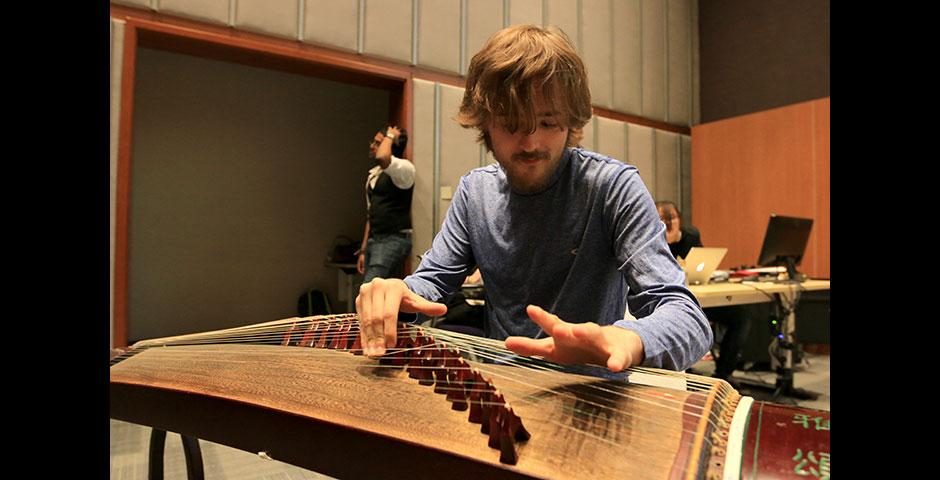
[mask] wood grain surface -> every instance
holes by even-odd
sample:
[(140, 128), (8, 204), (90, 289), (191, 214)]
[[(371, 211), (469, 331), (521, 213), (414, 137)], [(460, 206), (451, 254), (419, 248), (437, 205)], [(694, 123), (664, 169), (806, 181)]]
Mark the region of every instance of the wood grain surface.
[[(286, 414), (301, 421), (325, 425), (411, 448), (415, 453), (432, 451), (441, 458), (486, 466), (490, 471), (540, 478), (695, 478), (707, 451), (702, 439), (705, 428), (715, 420), (699, 416), (709, 394), (685, 392), (554, 372), (540, 373), (509, 366), (475, 364), (500, 392), (531, 434), (531, 439), (515, 444), (520, 461), (514, 466), (499, 463), (500, 451), (489, 447), (479, 425), (468, 422), (468, 411), (454, 411), (444, 395), (433, 393), (433, 387), (421, 386), (402, 369), (380, 365), (378, 361), (342, 351), (294, 347), (243, 345), (153, 347), (110, 368), (112, 391), (112, 416), (132, 416), (133, 406), (122, 402), (121, 394), (127, 393), (128, 399), (144, 390), (211, 399), (229, 404)], [(300, 438), (283, 438), (295, 449), (304, 449)], [(186, 412), (150, 412), (159, 416), (186, 416)], [(291, 463), (314, 469), (319, 465), (287, 459)], [(349, 465), (349, 472), (363, 472), (363, 466)], [(332, 464), (324, 473), (341, 474)], [(414, 478), (415, 472), (397, 472)], [(131, 421), (147, 421), (136, 416)]]

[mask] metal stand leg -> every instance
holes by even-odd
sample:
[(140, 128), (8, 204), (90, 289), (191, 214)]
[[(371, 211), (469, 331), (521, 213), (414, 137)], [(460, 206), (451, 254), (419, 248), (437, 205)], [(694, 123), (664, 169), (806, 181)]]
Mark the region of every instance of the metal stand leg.
[[(149, 453), (149, 457), (148, 480), (163, 480), (164, 476), (164, 458), (166, 435), (166, 431), (160, 430), (156, 428), (152, 429)], [(190, 480), (204, 480), (204, 471), (198, 439), (191, 437), (181, 435), (184, 453), (187, 469), (187, 478)]]
[(152, 429), (150, 445), (148, 477), (149, 480), (163, 480), (164, 476), (164, 450), (166, 435), (165, 431), (156, 429)]
[(186, 436), (181, 436), (187, 468), (187, 478), (190, 480), (204, 480), (204, 472), (198, 438)]

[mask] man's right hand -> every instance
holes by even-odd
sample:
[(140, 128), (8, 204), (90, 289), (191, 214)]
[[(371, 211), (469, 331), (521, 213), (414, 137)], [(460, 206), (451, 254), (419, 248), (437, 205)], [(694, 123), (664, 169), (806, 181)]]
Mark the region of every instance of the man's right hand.
[(359, 315), (363, 353), (370, 357), (378, 357), (384, 355), (386, 348), (394, 347), (397, 339), (398, 312), (413, 313), (421, 313), (431, 316), (446, 314), (447, 309), (446, 305), (429, 301), (412, 292), (402, 280), (376, 278), (362, 285), (356, 300), (356, 310)]
[(361, 253), (358, 255), (357, 266), (357, 270), (359, 274), (365, 274), (365, 253)]

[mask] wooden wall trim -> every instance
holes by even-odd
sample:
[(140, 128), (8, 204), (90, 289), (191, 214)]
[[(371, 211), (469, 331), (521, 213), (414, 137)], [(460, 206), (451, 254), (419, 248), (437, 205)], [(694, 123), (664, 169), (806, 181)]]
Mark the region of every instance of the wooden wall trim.
[(136, 29), (125, 27), (124, 37), (119, 124), (119, 134), (115, 207), (115, 248), (114, 271), (114, 304), (113, 347), (123, 347), (127, 345), (128, 297), (128, 278), (129, 272), (128, 249), (131, 156), (132, 146), (132, 124), (134, 100), (133, 90), (135, 82), (135, 69), (137, 40)]
[(691, 135), (691, 128), (685, 126), (669, 124), (664, 122), (659, 121), (615, 111), (595, 106), (592, 109), (594, 114), (603, 117), (621, 121), (632, 124), (647, 126), (659, 130), (663, 130), (685, 135)]

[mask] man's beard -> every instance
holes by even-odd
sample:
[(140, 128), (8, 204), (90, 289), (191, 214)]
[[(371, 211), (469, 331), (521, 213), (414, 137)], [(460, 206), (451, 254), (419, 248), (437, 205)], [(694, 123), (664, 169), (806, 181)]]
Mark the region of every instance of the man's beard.
[(552, 152), (548, 151), (526, 152), (520, 152), (512, 155), (510, 161), (510, 165), (514, 167), (520, 167), (519, 162), (527, 160), (537, 160), (541, 163), (544, 162), (545, 166), (544, 176), (539, 178), (534, 178), (528, 182), (521, 182), (522, 178), (517, 178), (515, 173), (518, 169), (511, 169), (503, 167), (508, 181), (512, 190), (517, 193), (529, 195), (540, 193), (549, 187), (550, 181), (560, 166), (560, 158), (564, 151), (563, 149), (555, 160), (551, 158)]

